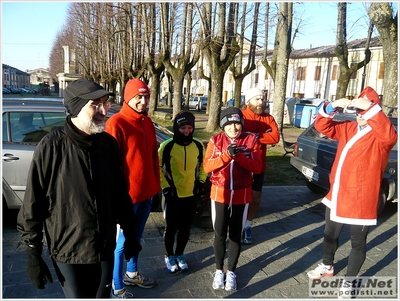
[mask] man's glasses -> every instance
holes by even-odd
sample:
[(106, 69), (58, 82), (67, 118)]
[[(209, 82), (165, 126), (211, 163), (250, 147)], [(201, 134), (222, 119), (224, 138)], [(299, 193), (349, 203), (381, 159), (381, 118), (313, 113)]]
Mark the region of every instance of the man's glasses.
[(103, 109), (108, 110), (111, 108), (111, 102), (107, 101), (103, 102), (105, 103), (92, 104), (90, 105), (96, 109), (96, 111), (99, 111)]

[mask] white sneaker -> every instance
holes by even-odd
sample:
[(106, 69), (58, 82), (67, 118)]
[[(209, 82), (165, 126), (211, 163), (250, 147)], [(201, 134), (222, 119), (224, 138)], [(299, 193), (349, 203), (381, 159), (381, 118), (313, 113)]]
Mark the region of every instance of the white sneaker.
[(217, 270), (214, 274), (214, 278), (212, 286), (214, 290), (222, 289), (223, 290), (225, 286), (224, 285), (225, 276), (223, 271), (221, 270)]
[(168, 271), (168, 272), (173, 273), (177, 272), (179, 269), (177, 264), (176, 263), (176, 257), (174, 256), (165, 256), (165, 264)]
[(237, 290), (237, 286), (236, 277), (235, 273), (231, 271), (229, 271), (226, 273), (226, 277), (225, 290), (228, 291), (235, 291)]
[(185, 260), (185, 255), (181, 254), (183, 255), (178, 255), (176, 258), (178, 265), (180, 270), (183, 271), (188, 270), (188, 265)]
[(308, 277), (312, 280), (317, 280), (322, 278), (323, 277), (332, 277), (334, 274), (334, 269), (333, 265), (327, 266), (329, 265), (325, 265), (322, 263), (320, 263), (315, 269), (308, 272), (307, 273)]

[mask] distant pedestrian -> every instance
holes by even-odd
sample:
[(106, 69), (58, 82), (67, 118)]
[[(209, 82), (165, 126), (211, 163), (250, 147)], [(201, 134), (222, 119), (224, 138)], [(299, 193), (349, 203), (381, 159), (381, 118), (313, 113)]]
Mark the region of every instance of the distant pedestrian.
[[(165, 200), (165, 205), (163, 209), (165, 221), (164, 242), (166, 254), (165, 261), (166, 267), (169, 272), (174, 273), (179, 270), (184, 271), (188, 269), (188, 265), (185, 259), (184, 251), (189, 239), (192, 221), (196, 211), (197, 199), (205, 192), (205, 183), (207, 176), (203, 169), (204, 147), (203, 142), (193, 137), (195, 126), (195, 116), (191, 113), (187, 111), (182, 111), (175, 116), (173, 126), (174, 136), (160, 144), (159, 151), (161, 185)], [(174, 251), (175, 235), (176, 237), (176, 246)]]
[[(150, 98), (150, 90), (146, 84), (142, 80), (134, 78), (128, 81), (124, 89), (121, 110), (109, 118), (106, 124), (106, 131), (116, 138), (121, 154), (123, 167), (128, 183), (129, 193), (133, 202), (133, 210), (136, 215), (135, 231), (137, 235), (137, 240), (140, 241), (152, 207), (152, 198), (161, 190), (160, 185), (160, 177), (158, 153), (158, 147), (155, 130), (152, 120), (148, 117), (147, 108)], [(138, 270), (138, 254), (129, 260), (126, 266), (126, 273), (123, 272), (124, 266), (124, 244), (125, 238), (124, 231), (119, 231), (117, 241), (117, 246), (115, 250), (115, 260), (113, 280), (113, 296), (117, 298), (133, 298), (132, 294), (125, 290), (124, 285), (136, 285), (143, 288), (151, 288), (156, 285), (156, 281), (141, 274)]]
[(35, 150), (29, 171), (24, 201), (18, 215), (17, 228), (21, 232), (28, 256), (27, 267), (27, 275), (37, 288), (44, 289), (47, 282), (52, 282), (52, 277), (48, 268), (42, 257), (44, 235), (58, 277), (66, 298), (110, 298), (117, 221), (125, 231), (126, 238), (124, 252), (127, 259), (138, 253), (141, 247), (136, 239), (134, 229), (135, 217), (122, 168), (118, 145), (112, 136), (104, 132), (104, 123), (107, 111), (111, 107), (107, 97), (112, 94), (94, 82), (81, 78), (69, 84), (65, 91), (64, 104), (69, 114), (66, 119), (65, 127), (49, 133), (40, 141)]
[[(347, 271), (345, 275), (346, 281), (354, 279), (358, 274), (364, 262), (366, 255), (366, 243), (369, 227), (377, 223), (378, 202), (381, 182), (390, 152), (397, 141), (397, 133), (389, 119), (381, 109), (380, 100), (375, 90), (370, 87), (366, 87), (357, 99), (349, 100), (345, 98), (339, 99), (331, 103), (325, 103), (320, 110), (314, 126), (320, 132), (330, 138), (338, 141), (338, 147), (335, 159), (330, 173), (330, 190), (322, 201), (326, 206), (322, 264), (307, 273), (309, 278), (315, 280), (324, 277), (330, 277), (334, 275), (334, 256), (338, 247), (338, 239), (344, 225), (350, 225), (351, 239), (351, 250), (348, 260)], [(339, 108), (344, 108), (348, 106), (356, 109), (356, 121), (349, 121), (341, 122), (333, 120), (333, 116), (337, 113)], [(339, 297), (349, 296), (352, 287), (344, 282), (339, 292)]]
[(264, 101), (263, 92), (258, 88), (252, 88), (245, 93), (245, 107), (242, 111), (244, 120), (244, 131), (254, 133), (257, 137), (261, 145), (261, 150), (262, 168), (260, 172), (254, 175), (254, 181), (252, 187), (252, 201), (250, 204), (247, 218), (243, 233), (242, 240), (244, 244), (252, 244), (252, 239), (251, 230), (252, 222), (258, 211), (261, 199), (262, 190), (264, 179), (264, 175), (266, 168), (266, 157), (267, 145), (278, 144), (280, 137), (278, 126), (273, 116), (264, 112)]
[[(260, 173), (262, 163), (260, 145), (256, 135), (243, 131), (243, 115), (241, 109), (230, 107), (221, 112), (220, 126), (224, 131), (211, 137), (207, 147), (204, 163), (204, 171), (211, 174), (210, 180), (212, 184), (211, 191), (211, 198), (212, 220), (214, 231), (214, 247), (216, 268), (212, 289), (224, 289), (228, 291), (237, 290), (237, 285), (235, 271), (241, 251), (241, 236), (246, 218), (249, 204), (252, 200), (251, 193), (253, 178), (253, 173)], [(224, 259), (226, 251), (226, 240), (229, 232), (228, 257), (228, 265), (225, 276), (224, 269)]]

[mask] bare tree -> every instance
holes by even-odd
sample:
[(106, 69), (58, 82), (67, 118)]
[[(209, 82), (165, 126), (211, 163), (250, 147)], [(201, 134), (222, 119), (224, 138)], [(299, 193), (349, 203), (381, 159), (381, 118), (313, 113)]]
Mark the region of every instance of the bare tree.
[[(247, 13), (247, 2), (244, 2), (242, 9), (241, 24), (241, 28), (239, 36), (239, 52), (236, 58), (232, 63), (230, 67), (233, 76), (234, 82), (234, 107), (240, 107), (241, 103), (241, 91), (243, 80), (246, 76), (252, 72), (256, 68), (255, 59), (256, 50), (257, 46), (258, 26), (259, 11), (260, 3), (254, 3), (254, 11), (252, 19), (253, 23), (250, 45), (245, 45), (245, 32), (247, 28), (246, 19)], [(234, 26), (235, 26), (234, 32), (239, 32), (236, 28), (238, 23), (238, 18), (239, 10), (236, 11)], [(243, 67), (243, 59), (244, 51), (246, 51), (247, 59), (247, 63), (245, 67)]]
[[(371, 21), (376, 27), (379, 33), (383, 48), (384, 72), (383, 95), (384, 95), (383, 100), (384, 109), (387, 114), (391, 107), (398, 107), (398, 32), (397, 13), (393, 16), (394, 12), (389, 2), (372, 2), (368, 12), (369, 17)], [(399, 112), (396, 111), (396, 117)]]
[[(209, 132), (214, 132), (219, 129), (219, 120), (222, 102), (223, 80), (226, 72), (239, 50), (239, 46), (236, 40), (236, 34), (234, 31), (234, 19), (239, 3), (229, 3), (219, 2), (215, 3), (205, 2), (200, 12), (203, 35), (203, 43), (207, 45), (203, 50), (203, 54), (209, 65), (211, 76), (211, 90), (210, 97), (208, 101), (208, 105), (209, 118), (205, 130)], [(227, 14), (227, 6), (229, 7)], [(213, 4), (215, 5), (214, 11)]]
[(77, 52), (78, 61), (83, 71), (83, 76), (113, 87), (119, 82), (123, 88), (129, 78), (146, 76), (146, 72), (147, 63), (144, 56), (143, 35), (143, 18), (140, 13), (140, 4), (124, 3), (126, 2), (114, 4), (112, 3), (83, 3), (72, 3), (69, 10), (69, 20), (75, 29), (75, 35), (78, 47)]
[(146, 17), (143, 18), (144, 26), (144, 36), (143, 34), (145, 55), (147, 62), (147, 70), (151, 79), (150, 94), (151, 99), (150, 100), (148, 112), (150, 116), (153, 116), (156, 110), (159, 99), (160, 82), (161, 82), (162, 75), (165, 69), (161, 52), (161, 16), (156, 12), (158, 12), (156, 3), (141, 3), (141, 15)]
[(161, 43), (163, 63), (168, 72), (171, 76), (173, 81), (174, 96), (173, 103), (173, 116), (177, 115), (181, 109), (183, 89), (184, 77), (193, 67), (199, 61), (201, 44), (194, 45), (193, 40), (193, 30), (194, 12), (192, 3), (173, 3), (163, 2), (161, 4), (162, 32), (162, 43)]
[(338, 13), (337, 30), (335, 52), (339, 62), (339, 70), (340, 70), (337, 82), (336, 99), (345, 97), (349, 82), (352, 74), (370, 62), (371, 52), (369, 49), (369, 45), (370, 35), (367, 40), (365, 52), (365, 56), (364, 60), (349, 66), (348, 57), (347, 34), (347, 2), (338, 2)]
[[(286, 92), (286, 87), (289, 58), (292, 49), (291, 46), (291, 39), (293, 15), (293, 3), (289, 3), (279, 2), (279, 12), (278, 21), (275, 38), (275, 43), (270, 64), (267, 59), (268, 55), (268, 50), (266, 46), (262, 61), (262, 63), (274, 81), (274, 109), (273, 113), (280, 130), (282, 130), (283, 124), (283, 116)], [(267, 5), (266, 14), (267, 19), (269, 16), (269, 8)], [(267, 24), (266, 25), (266, 32), (268, 31)], [(268, 37), (266, 33), (266, 40)], [(266, 41), (265, 45), (267, 45), (267, 39)]]
[[(50, 53), (49, 60), (50, 65), (49, 70), (50, 75), (52, 78), (53, 82), (57, 82), (58, 80), (56, 75), (64, 71), (64, 53), (63, 46), (68, 46), (72, 51), (76, 48), (74, 31), (72, 27), (66, 22), (62, 30), (58, 31)], [(72, 73), (76, 73), (80, 72), (76, 69), (71, 71)]]

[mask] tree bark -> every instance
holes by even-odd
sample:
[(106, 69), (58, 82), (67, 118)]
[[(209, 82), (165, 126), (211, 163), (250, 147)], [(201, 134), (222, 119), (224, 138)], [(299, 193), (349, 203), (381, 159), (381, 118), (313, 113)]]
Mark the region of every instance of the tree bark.
[[(393, 18), (393, 10), (388, 2), (372, 2), (368, 12), (369, 17), (371, 21), (376, 27), (379, 33), (383, 48), (384, 72), (383, 94), (383, 98), (382, 102), (384, 111), (387, 113), (394, 107), (398, 108), (398, 36), (397, 13)], [(398, 116), (398, 111), (396, 108), (394, 116)]]

